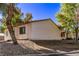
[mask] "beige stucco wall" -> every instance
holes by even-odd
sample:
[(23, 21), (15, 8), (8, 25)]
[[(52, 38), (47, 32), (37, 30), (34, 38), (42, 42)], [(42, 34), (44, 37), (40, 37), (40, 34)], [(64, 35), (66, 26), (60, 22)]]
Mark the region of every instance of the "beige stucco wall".
[[(27, 29), (27, 25), (22, 25), (15, 28), (15, 35), (17, 39), (27, 39), (27, 31), (28, 33)], [(21, 27), (25, 27), (26, 29), (25, 34), (20, 34), (19, 32), (19, 28)]]
[[(58, 27), (49, 20), (47, 20), (45, 21), (33, 22), (28, 24), (22, 25), (14, 28), (15, 30), (15, 35), (17, 39), (24, 39), (37, 40), (61, 40), (62, 39), (61, 36), (61, 31), (57, 28)], [(19, 34), (19, 28), (23, 26), (27, 27), (26, 28), (26, 34)], [(11, 39), (10, 35), (6, 36), (5, 34), (5, 40), (7, 40)], [(5, 32), (6, 34), (6, 31)]]
[(61, 38), (61, 31), (57, 28), (58, 27), (49, 20), (46, 21), (34, 22), (33, 21), (32, 26), (31, 39), (32, 40), (60, 40)]
[[(5, 41), (7, 40), (11, 40), (10, 34), (9, 34), (8, 29), (6, 29), (4, 35), (5, 33), (4, 37)], [(5, 34), (7, 34), (8, 32), (8, 35)]]
[[(21, 25), (21, 26), (14, 27), (15, 30), (14, 30), (16, 38), (19, 39), (27, 39), (28, 37), (27, 36), (28, 32), (27, 28), (28, 28), (26, 24), (25, 25)], [(11, 40), (11, 37), (8, 30), (6, 30), (5, 33), (5, 40)], [(25, 26), (26, 30), (25, 32), (27, 33), (24, 34), (19, 34), (19, 28)], [(6, 32), (8, 32), (8, 36), (6, 36)]]

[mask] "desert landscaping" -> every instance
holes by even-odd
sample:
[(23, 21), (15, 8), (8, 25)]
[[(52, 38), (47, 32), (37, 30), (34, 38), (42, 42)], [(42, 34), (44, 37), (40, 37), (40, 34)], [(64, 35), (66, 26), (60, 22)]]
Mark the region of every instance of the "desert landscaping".
[(64, 41), (66, 42), (62, 41), (37, 41), (23, 40), (18, 40), (19, 45), (18, 43), (18, 45), (14, 45), (13, 46), (12, 41), (6, 41), (8, 42), (2, 41), (0, 43), (0, 57), (1, 55), (4, 56), (16, 56), (14, 55), (19, 56), (35, 56), (33, 55), (39, 56), (43, 56), (41, 55), (47, 56), (45, 55), (53, 56), (57, 56), (58, 54), (58, 56), (62, 55), (62, 56), (71, 54), (75, 53), (73, 54), (78, 53), (79, 53), (79, 45), (75, 44), (72, 43), (68, 41), (69, 42)]

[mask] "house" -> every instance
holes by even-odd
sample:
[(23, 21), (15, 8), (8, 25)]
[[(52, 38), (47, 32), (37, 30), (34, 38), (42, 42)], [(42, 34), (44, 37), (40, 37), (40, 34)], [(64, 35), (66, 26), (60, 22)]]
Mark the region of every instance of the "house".
[[(58, 26), (59, 25), (57, 25), (49, 18), (50, 19), (46, 19), (38, 20), (30, 21), (27, 23), (22, 24), (15, 26), (14, 27), (14, 32), (17, 39), (23, 39), (36, 40), (60, 40), (65, 38), (63, 34), (64, 34)], [(11, 39), (8, 29), (6, 29), (5, 32), (5, 42), (7, 40), (11, 40)]]
[(0, 33), (0, 41), (3, 40), (4, 40), (4, 34), (2, 33)]

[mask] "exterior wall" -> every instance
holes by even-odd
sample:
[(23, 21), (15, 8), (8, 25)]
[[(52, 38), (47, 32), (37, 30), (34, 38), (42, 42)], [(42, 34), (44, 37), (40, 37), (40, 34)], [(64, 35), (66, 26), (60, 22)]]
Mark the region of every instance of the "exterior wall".
[(58, 40), (62, 39), (61, 36), (61, 31), (57, 28), (58, 27), (49, 20), (45, 20), (47, 21), (34, 22), (32, 24), (31, 39), (32, 40)]
[[(28, 37), (27, 38), (28, 30), (27, 31), (28, 27), (27, 25), (22, 25), (14, 28), (15, 35), (17, 39), (27, 39)], [(11, 40), (11, 37), (8, 30), (6, 30), (5, 33), (5, 40)], [(25, 32), (27, 33), (24, 34), (19, 34), (19, 28), (25, 26), (26, 30)], [(6, 32), (8, 32), (8, 35), (6, 35)]]
[[(19, 26), (15, 28), (15, 35), (17, 39), (27, 39), (27, 25), (22, 25), (20, 26)], [(21, 27), (25, 27), (25, 31), (26, 29), (25, 34), (20, 34), (19, 32), (19, 28)]]
[(10, 40), (11, 40), (11, 38), (8, 30), (6, 29), (4, 34), (6, 35), (4, 37), (5, 41)]
[[(17, 39), (24, 39), (37, 40), (61, 40), (62, 39), (61, 36), (61, 32), (56, 25), (49, 20), (44, 21), (34, 22), (28, 24), (22, 25), (14, 28), (15, 32), (15, 35)], [(26, 34), (19, 34), (19, 28), (25, 26), (26, 28)], [(9, 34), (8, 35), (7, 37), (5, 34), (5, 40), (11, 40), (11, 38)], [(6, 30), (5, 33), (6, 35), (6, 32), (9, 30)], [(8, 31), (8, 33), (9, 33), (9, 32)]]
[(4, 33), (0, 33), (0, 40), (4, 40)]

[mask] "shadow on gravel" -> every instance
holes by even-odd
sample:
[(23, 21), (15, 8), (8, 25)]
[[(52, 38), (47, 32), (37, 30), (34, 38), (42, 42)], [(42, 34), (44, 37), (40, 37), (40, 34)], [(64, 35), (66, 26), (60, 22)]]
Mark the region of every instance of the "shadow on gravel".
[(32, 41), (38, 45), (51, 49), (56, 51), (57, 50), (63, 51), (70, 52), (70, 51), (79, 50), (79, 44), (75, 44), (71, 41), (70, 43), (70, 41), (62, 40), (61, 41), (55, 40), (56, 41), (52, 40), (34, 40)]
[[(45, 53), (53, 53), (53, 51), (54, 49), (54, 53), (58, 53), (56, 54), (50, 54), (47, 56), (67, 56), (67, 53), (64, 52), (69, 52), (76, 51), (76, 53), (78, 49), (79, 51), (79, 44), (74, 44), (73, 41), (67, 40), (56, 41), (52, 40), (33, 40), (33, 42), (40, 46), (50, 49), (52, 50), (41, 50), (39, 51), (42, 53), (45, 51)], [(73, 53), (72, 53), (70, 54), (75, 54)], [(78, 51), (78, 53), (79, 53), (79, 52)], [(64, 53), (66, 54), (63, 54)]]
[[(65, 53), (64, 55), (63, 52), (70, 52), (75, 50), (79, 50), (79, 47), (78, 47), (79, 45), (69, 44), (68, 42), (67, 43), (66, 42), (64, 43), (62, 41), (56, 41), (56, 42), (55, 41), (28, 41), (28, 40), (24, 40), (24, 41), (22, 40), (21, 43), (17, 45), (14, 45), (11, 42), (0, 42), (0, 56), (67, 56), (67, 54)], [(33, 45), (33, 44), (36, 46), (34, 48), (36, 48), (37, 47), (38, 49), (37, 50), (35, 50), (33, 48), (29, 48), (30, 45), (32, 47), (31, 45)], [(43, 49), (42, 48), (40, 50), (38, 50), (39, 49), (38, 46), (44, 47), (42, 47), (47, 49)], [(24, 44), (22, 45), (22, 43)], [(25, 46), (23, 47), (23, 46)], [(23, 42), (22, 42), (23, 41)], [(27, 42), (27, 43), (26, 42)], [(67, 43), (68, 43), (68, 44)], [(26, 46), (27, 45), (27, 46)], [(62, 53), (61, 52), (62, 52)], [(74, 54), (74, 53), (73, 54)]]
[(37, 55), (37, 52), (33, 50), (28, 48), (24, 48), (19, 45), (13, 45), (12, 43), (0, 42), (0, 56), (23, 56), (28, 54), (32, 54), (36, 53)]

